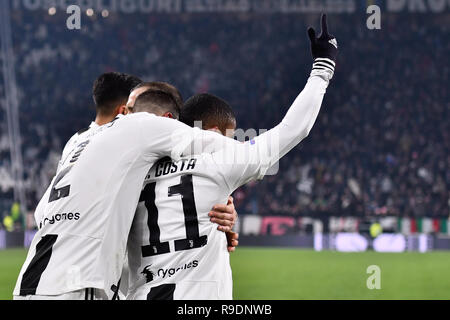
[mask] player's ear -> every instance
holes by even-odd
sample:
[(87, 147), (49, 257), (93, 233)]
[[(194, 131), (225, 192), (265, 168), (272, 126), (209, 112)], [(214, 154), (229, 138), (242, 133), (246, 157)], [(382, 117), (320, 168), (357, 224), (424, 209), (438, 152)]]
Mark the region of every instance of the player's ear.
[(167, 112), (162, 115), (163, 117), (172, 118), (173, 120), (174, 117), (172, 113), (171, 112)]
[(125, 109), (123, 114), (125, 115), (130, 114), (132, 113), (132, 109), (126, 106), (125, 105)]
[(129, 111), (127, 107), (125, 106), (127, 105), (123, 105), (119, 106), (117, 110), (117, 114), (127, 115), (125, 114), (129, 113)]

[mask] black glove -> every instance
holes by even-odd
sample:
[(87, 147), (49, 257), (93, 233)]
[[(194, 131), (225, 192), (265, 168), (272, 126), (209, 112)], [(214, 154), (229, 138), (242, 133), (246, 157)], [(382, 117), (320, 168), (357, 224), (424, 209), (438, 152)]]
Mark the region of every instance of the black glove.
[(322, 28), (321, 33), (317, 39), (315, 30), (311, 27), (308, 28), (308, 33), (311, 43), (311, 47), (312, 55), (314, 59), (313, 70), (328, 70), (334, 73), (335, 64), (337, 56), (338, 51), (336, 38), (328, 33), (327, 25), (326, 14), (322, 14), (321, 19), (321, 26)]

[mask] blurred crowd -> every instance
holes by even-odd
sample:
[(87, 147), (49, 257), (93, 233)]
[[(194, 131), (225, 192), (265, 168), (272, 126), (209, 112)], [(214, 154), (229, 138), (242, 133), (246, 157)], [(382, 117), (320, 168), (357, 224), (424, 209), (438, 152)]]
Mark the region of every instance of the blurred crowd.
[[(340, 48), (335, 76), (327, 92), (320, 115), (308, 138), (281, 160), (278, 174), (240, 188), (234, 194), (238, 212), (242, 214), (313, 216), (364, 216), (379, 215), (448, 217), (450, 205), (450, 112), (448, 85), (449, 76), (448, 57), (450, 51), (448, 15), (444, 14), (384, 14), (381, 30), (368, 30), (365, 23), (366, 16), (357, 14), (329, 16), (329, 30), (337, 36)], [(148, 80), (168, 81), (178, 87), (185, 98), (199, 92), (210, 92), (227, 100), (236, 111), (239, 129), (269, 129), (279, 122), (307, 80), (312, 62), (306, 28), (310, 25), (318, 26), (318, 15), (290, 14), (138, 14), (83, 17), (81, 30), (68, 30), (65, 26), (66, 13), (48, 15), (46, 11), (15, 11), (12, 17), (12, 24), (16, 71), (19, 90), (21, 132), (28, 206), (31, 213), (55, 172), (61, 149), (72, 134), (89, 125), (95, 114), (91, 93), (92, 83), (98, 75), (107, 71), (127, 72)], [(0, 116), (0, 211), (11, 206), (13, 182), (8, 175), (10, 164), (5, 116), (3, 111)], [(4, 97), (3, 87), (0, 87), (0, 100)]]

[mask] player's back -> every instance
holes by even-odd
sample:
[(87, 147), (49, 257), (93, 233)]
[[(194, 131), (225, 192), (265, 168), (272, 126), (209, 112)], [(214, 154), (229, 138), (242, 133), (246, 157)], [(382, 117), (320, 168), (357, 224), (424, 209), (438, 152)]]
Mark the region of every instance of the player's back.
[[(151, 166), (160, 157), (167, 154), (159, 150), (171, 151), (170, 138), (163, 129), (177, 122), (145, 113), (140, 113), (124, 117), (118, 117), (114, 121), (99, 128), (84, 141), (80, 141), (72, 154), (67, 157), (59, 168), (43, 211), (42, 224), (32, 243), (25, 263), (19, 276), (14, 293), (16, 295), (56, 295), (85, 288), (97, 288), (105, 290), (106, 295), (110, 297), (114, 294), (114, 286), (119, 281), (128, 233), (139, 197), (139, 193), (146, 174)], [(153, 127), (149, 127), (149, 123), (155, 123)]]
[(173, 161), (169, 158), (163, 159), (153, 166), (146, 178), (139, 202), (138, 209), (130, 233), (128, 245), (128, 252), (130, 272), (130, 287), (128, 299), (174, 299), (178, 300), (201, 299), (232, 299), (232, 277), (225, 233), (217, 231), (217, 225), (212, 223), (208, 215), (213, 205), (219, 203), (226, 203), (230, 192), (221, 173), (209, 154), (204, 154), (197, 156), (184, 158), (179, 161)]
[[(61, 167), (66, 161), (68, 157), (73, 155), (77, 150), (78, 145), (83, 142), (90, 139), (90, 138), (98, 133), (100, 127), (96, 122), (92, 122), (87, 128), (84, 128), (75, 133), (68, 141), (64, 147), (57, 169), (56, 174), (60, 171)], [(55, 180), (57, 176), (54, 176), (51, 182), (38, 204), (35, 210), (34, 214), (36, 225), (41, 229), (43, 222), (44, 210), (47, 205), (51, 190)]]

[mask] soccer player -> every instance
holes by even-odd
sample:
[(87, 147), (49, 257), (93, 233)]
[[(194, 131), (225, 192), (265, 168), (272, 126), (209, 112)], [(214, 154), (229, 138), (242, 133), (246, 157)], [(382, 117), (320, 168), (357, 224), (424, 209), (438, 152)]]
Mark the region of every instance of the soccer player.
[[(142, 83), (142, 80), (134, 76), (122, 73), (113, 72), (103, 74), (96, 79), (93, 86), (93, 98), (96, 110), (96, 118), (88, 127), (80, 130), (70, 138), (63, 149), (61, 159), (58, 165), (57, 172), (61, 165), (68, 156), (73, 153), (80, 142), (84, 141), (101, 126), (113, 121), (117, 115), (126, 113), (126, 104), (129, 94), (138, 84)], [(49, 186), (37, 207), (34, 214), (36, 223), (39, 229), (42, 221), (43, 207), (46, 203), (51, 190)]]
[[(190, 145), (199, 142), (201, 147), (220, 145), (220, 139), (191, 128), (177, 121), (144, 113), (137, 113), (126, 116), (119, 114), (114, 120), (95, 129), (82, 141), (77, 142), (75, 149), (63, 158), (48, 193), (44, 195), (41, 205), (42, 213), (40, 227), (31, 245), (25, 262), (19, 275), (14, 292), (14, 299), (109, 299), (117, 297), (120, 277), (122, 270), (128, 234), (139, 199), (139, 195), (145, 176), (154, 163), (162, 157), (167, 156), (177, 159), (185, 152), (190, 152)], [(169, 104), (174, 102), (170, 95), (164, 93), (156, 98), (156, 103)]]
[[(248, 142), (227, 145), (219, 151), (174, 159), (165, 158), (157, 162), (146, 176), (137, 211), (129, 234), (128, 251), (130, 274), (130, 289), (127, 299), (156, 300), (232, 299), (232, 276), (225, 235), (214, 228), (209, 219), (208, 212), (212, 203), (225, 202), (229, 194), (251, 180), (263, 178), (267, 170), (308, 135), (318, 115), (326, 89), (333, 75), (337, 53), (337, 41), (327, 33), (326, 15), (322, 15), (322, 34), (316, 38), (314, 29), (310, 28), (308, 32), (311, 42), (314, 61), (312, 71), (305, 87), (296, 99), (279, 125)], [(226, 102), (211, 95), (204, 94), (195, 96), (187, 101), (181, 112), (180, 120), (192, 126), (196, 120), (202, 121), (203, 129), (210, 129), (224, 135), (232, 135), (236, 122), (233, 112)], [(138, 97), (133, 108), (133, 112), (148, 112), (163, 116), (168, 110), (152, 103), (145, 93)]]

